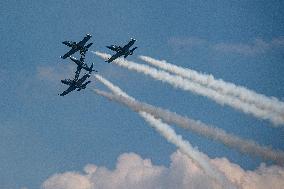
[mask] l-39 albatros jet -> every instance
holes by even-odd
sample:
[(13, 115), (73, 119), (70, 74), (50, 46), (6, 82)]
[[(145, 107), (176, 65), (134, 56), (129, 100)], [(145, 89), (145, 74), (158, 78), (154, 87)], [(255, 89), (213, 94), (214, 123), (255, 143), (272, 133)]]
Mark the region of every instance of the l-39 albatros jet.
[(115, 45), (107, 46), (106, 47), (117, 53), (112, 56), (112, 57), (105, 61), (109, 63), (121, 56), (124, 56), (125, 59), (128, 55), (132, 55), (135, 49), (137, 49), (137, 47), (135, 47), (130, 50), (130, 47), (134, 44), (136, 40), (132, 38), (131, 39), (129, 43), (124, 46), (123, 47)]
[(97, 72), (97, 70), (94, 70), (93, 67), (93, 62), (90, 67), (84, 62), (84, 58), (82, 57), (81, 56), (80, 60), (78, 60), (75, 58), (71, 56), (70, 57), (70, 58), (73, 62), (77, 64), (77, 69), (75, 73), (75, 79), (78, 79), (81, 69), (83, 69), (90, 72), (94, 71)]
[(76, 88), (78, 92), (79, 91), (86, 88), (86, 86), (92, 81), (86, 81), (86, 79), (90, 77), (91, 72), (87, 73), (89, 74), (86, 74), (79, 79), (76, 79), (76, 78), (72, 80), (70, 79), (61, 80), (62, 83), (70, 86), (69, 87), (69, 88), (62, 93), (58, 95), (63, 96), (64, 96), (72, 91), (76, 90)]
[(63, 41), (62, 43), (69, 47), (71, 47), (71, 50), (68, 52), (63, 56), (60, 57), (64, 59), (65, 59), (73, 54), (78, 51), (80, 51), (80, 54), (83, 56), (85, 56), (85, 54), (88, 50), (88, 48), (94, 43), (89, 43), (89, 44), (85, 46), (86, 42), (92, 37), (90, 34), (86, 34), (86, 36), (81, 41), (77, 43), (72, 41)]

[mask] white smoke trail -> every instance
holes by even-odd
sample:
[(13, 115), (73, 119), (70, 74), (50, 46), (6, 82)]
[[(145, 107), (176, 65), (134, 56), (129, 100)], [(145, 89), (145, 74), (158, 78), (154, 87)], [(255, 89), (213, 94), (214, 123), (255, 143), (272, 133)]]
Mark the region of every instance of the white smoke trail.
[(173, 129), (168, 125), (164, 123), (160, 120), (145, 112), (139, 112), (140, 116), (142, 117), (153, 127), (171, 143), (175, 145), (185, 154), (190, 158), (201, 168), (212, 178), (214, 178), (218, 183), (222, 185), (222, 188), (235, 188), (225, 176), (217, 169), (212, 165), (211, 164), (209, 158), (202, 153), (197, 150), (197, 149), (193, 148), (191, 144), (187, 141), (183, 140), (182, 136), (181, 135), (177, 135)]
[(238, 149), (240, 152), (249, 154), (253, 156), (259, 156), (266, 160), (272, 160), (279, 164), (284, 165), (284, 152), (279, 150), (274, 150), (269, 147), (261, 146), (253, 141), (240, 138), (234, 135), (226, 133), (224, 130), (207, 125), (199, 121), (196, 121), (179, 115), (170, 111), (155, 107), (151, 105), (137, 101), (132, 97), (128, 95), (118, 87), (113, 85), (113, 84), (101, 76), (99, 75), (95, 75), (97, 79), (109, 88), (114, 94), (105, 93), (95, 90), (95, 92), (109, 99), (122, 103), (126, 105), (136, 112), (143, 111), (148, 113), (156, 117), (161, 118), (166, 122), (175, 124), (192, 131), (202, 136), (221, 142), (227, 146)]
[[(258, 109), (258, 108), (252, 105), (242, 103), (239, 99), (237, 99), (227, 96), (222, 95), (213, 90), (209, 88), (206, 88), (199, 84), (195, 83), (183, 78), (184, 77), (176, 76), (172, 75), (167, 72), (161, 71), (146, 65), (143, 65), (121, 59), (117, 59), (112, 62), (118, 65), (126, 68), (132, 70), (148, 75), (155, 79), (168, 83), (176, 87), (187, 91), (191, 91), (195, 93), (212, 99), (216, 102), (222, 105), (224, 104), (229, 105), (234, 108), (240, 110), (245, 113), (253, 115), (256, 117), (269, 120), (276, 124), (283, 124), (284, 122), (284, 117), (279, 116), (267, 111)], [(110, 55), (104, 53), (92, 52), (104, 59), (109, 59)], [(273, 125), (278, 126), (280, 125)]]
[(100, 75), (98, 74), (93, 75), (95, 76), (95, 78), (106, 86), (115, 94), (120, 95), (124, 97), (129, 98), (129, 99), (134, 101), (135, 100), (134, 98), (130, 96), (117, 86), (116, 86), (106, 79)]
[[(190, 158), (201, 168), (210, 176), (218, 181), (222, 181), (221, 182), (224, 188), (231, 187), (231, 183), (216, 169), (210, 165), (209, 160), (206, 156), (201, 153), (196, 149), (193, 148), (191, 144), (187, 141), (183, 141), (182, 136), (177, 135), (173, 129), (170, 126), (155, 118), (150, 114), (142, 111), (138, 111), (139, 115), (142, 117), (152, 126), (162, 135), (170, 142), (177, 146), (184, 153)], [(123, 91), (118, 87), (113, 85), (112, 83), (105, 79), (101, 76), (97, 74), (94, 76), (105, 85), (113, 92), (132, 101), (136, 100)]]
[[(231, 187), (231, 183), (227, 180), (223, 174), (219, 172), (220, 171), (210, 165), (209, 160), (206, 156), (201, 153), (196, 149), (193, 148), (191, 144), (187, 141), (183, 141), (182, 136), (176, 134), (174, 130), (168, 125), (157, 119), (150, 114), (142, 111), (138, 111), (139, 115), (142, 117), (152, 126), (163, 136), (171, 143), (175, 145), (184, 153), (196, 163), (207, 174), (212, 178), (214, 179), (223, 185), (223, 188)], [(128, 95), (118, 87), (113, 85), (112, 83), (105, 79), (101, 76), (97, 74), (95, 76), (97, 80), (101, 81), (104, 84), (112, 91), (116, 94), (117, 94), (123, 97), (127, 98), (132, 101), (136, 100)], [(94, 91), (98, 92), (98, 89)]]
[(238, 86), (232, 83), (226, 82), (221, 79), (215, 79), (213, 75), (203, 74), (198, 72), (190, 69), (181, 67), (168, 63), (162, 59), (162, 61), (154, 59), (150, 57), (144, 56), (139, 56), (139, 58), (148, 63), (152, 65), (160, 68), (167, 71), (181, 76), (191, 80), (200, 84), (206, 87), (209, 87), (217, 91), (222, 94), (232, 96), (238, 98), (242, 101), (249, 104), (253, 104), (257, 107), (261, 109), (266, 109), (270, 111), (278, 113), (284, 116), (284, 102), (279, 101), (276, 97), (268, 97), (262, 94), (259, 94), (242, 86)]

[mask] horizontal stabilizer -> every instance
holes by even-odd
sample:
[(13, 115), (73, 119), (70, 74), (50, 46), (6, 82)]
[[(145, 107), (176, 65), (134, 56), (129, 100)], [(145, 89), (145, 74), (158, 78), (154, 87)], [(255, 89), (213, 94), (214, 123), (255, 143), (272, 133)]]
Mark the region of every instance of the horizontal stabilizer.
[(92, 82), (90, 81), (88, 81), (83, 84), (81, 86), (77, 91), (80, 91), (81, 89), (85, 89), (88, 84)]
[(133, 53), (134, 51), (135, 50), (139, 47), (135, 47), (129, 51)]
[(113, 51), (116, 51), (122, 47), (116, 45), (112, 45), (110, 46), (106, 46), (107, 48)]
[(63, 80), (61, 80), (61, 83), (68, 85), (72, 84), (71, 83), (71, 81), (67, 79)]
[(72, 44), (77, 44), (75, 42), (69, 41), (63, 41), (62, 43), (67, 46), (70, 47), (72, 47)]
[(90, 43), (84, 47), (88, 48), (87, 49), (91, 46), (92, 46), (93, 43)]
[(91, 75), (91, 73), (93, 70), (93, 62), (90, 67), (89, 75), (90, 73)]

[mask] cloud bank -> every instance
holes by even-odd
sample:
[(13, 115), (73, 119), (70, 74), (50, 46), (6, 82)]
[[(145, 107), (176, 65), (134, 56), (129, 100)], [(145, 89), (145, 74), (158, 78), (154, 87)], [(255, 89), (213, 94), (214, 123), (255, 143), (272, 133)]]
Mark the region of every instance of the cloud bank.
[[(170, 155), (171, 162), (169, 166), (170, 167), (154, 165), (150, 159), (145, 159), (134, 153), (124, 153), (118, 157), (115, 169), (110, 170), (105, 167), (90, 164), (85, 166), (83, 172), (67, 172), (53, 175), (46, 180), (42, 185), (42, 189), (125, 189), (170, 189), (174, 188), (185, 189), (199, 189), (210, 188), (214, 189), (218, 187), (212, 180), (185, 155), (178, 151)], [(239, 166), (230, 162), (224, 158), (218, 158), (210, 160), (212, 164), (216, 165), (231, 181), (242, 189), (265, 189), (269, 188), (280, 189), (284, 184), (284, 167), (273, 166), (269, 167), (262, 165), (254, 171), (246, 171)]]

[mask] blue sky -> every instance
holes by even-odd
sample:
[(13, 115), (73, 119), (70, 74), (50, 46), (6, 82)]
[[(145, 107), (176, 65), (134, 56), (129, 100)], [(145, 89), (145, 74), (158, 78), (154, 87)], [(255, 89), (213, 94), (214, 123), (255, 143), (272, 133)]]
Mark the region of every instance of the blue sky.
[[(59, 80), (70, 76), (70, 69), (76, 67), (68, 61), (58, 58), (69, 49), (60, 43), (65, 40), (79, 41), (86, 33), (93, 34), (91, 50), (109, 52), (104, 46), (112, 44), (124, 44), (132, 37), (136, 38), (138, 48), (128, 60), (140, 61), (136, 55), (145, 55), (160, 59), (164, 59), (174, 64), (211, 74), (218, 78), (235, 83), (269, 96), (274, 96), (284, 102), (284, 63), (284, 24), (284, 3), (280, 1), (172, 1), (129, 1), (123, 0), (95, 1), (87, 0), (83, 2), (75, 1), (4, 1), (0, 3), (2, 7), (0, 21), (1, 48), (0, 81), (1, 86), (0, 115), (0, 188), (17, 188), (26, 187), (30, 189), (39, 188), (42, 182), (55, 173), (73, 170), (78, 171), (88, 163), (92, 163), (110, 168), (114, 167), (118, 156), (125, 152), (134, 152), (145, 158), (149, 158), (157, 165), (168, 165), (170, 161), (169, 157), (176, 149), (173, 145), (169, 144), (137, 115), (127, 108), (96, 95), (90, 90), (75, 92), (63, 98), (56, 95), (65, 89)], [(221, 128), (237, 135), (255, 140), (260, 143), (284, 150), (283, 130), (269, 127), (271, 123), (251, 117), (226, 106), (221, 106), (206, 98), (179, 90), (143, 75), (125, 70), (115, 65), (107, 64), (89, 52), (85, 60), (95, 63), (95, 68), (105, 77), (139, 100), (173, 111)], [(217, 143), (184, 130), (174, 128), (201, 151), (212, 157), (224, 157), (246, 169), (254, 169), (260, 165), (260, 159), (248, 157)], [(48, 70), (58, 74), (53, 78), (49, 77)], [(102, 85), (93, 81), (95, 87), (104, 89)]]

